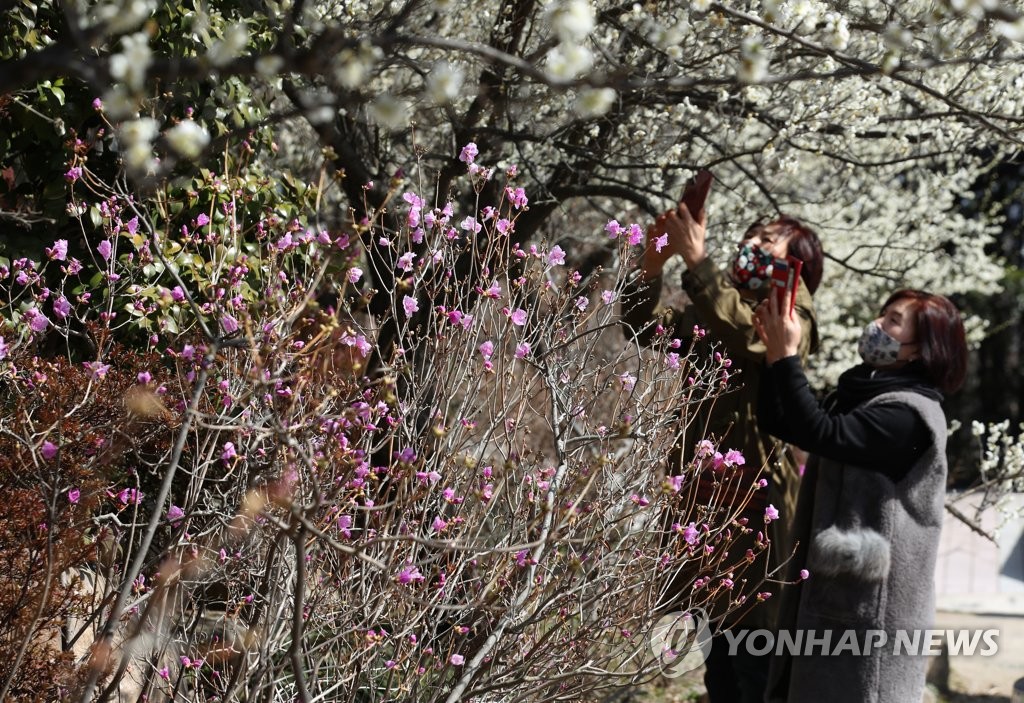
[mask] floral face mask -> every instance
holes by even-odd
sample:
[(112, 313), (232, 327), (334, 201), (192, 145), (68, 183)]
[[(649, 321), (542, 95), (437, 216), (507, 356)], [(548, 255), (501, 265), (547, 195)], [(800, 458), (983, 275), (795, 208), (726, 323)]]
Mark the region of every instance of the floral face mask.
[(858, 351), (863, 360), (871, 366), (887, 366), (896, 362), (902, 344), (890, 335), (875, 321), (871, 321), (865, 326), (858, 343)]
[(746, 243), (740, 247), (733, 261), (732, 270), (732, 279), (737, 288), (744, 289), (757, 290), (767, 285), (771, 279), (774, 257), (769, 253), (763, 250), (755, 244)]

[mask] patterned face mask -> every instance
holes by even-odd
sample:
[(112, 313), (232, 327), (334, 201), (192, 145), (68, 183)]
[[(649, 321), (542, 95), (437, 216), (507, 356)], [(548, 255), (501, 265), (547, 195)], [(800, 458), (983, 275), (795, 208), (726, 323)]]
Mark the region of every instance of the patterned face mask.
[(858, 351), (863, 360), (871, 366), (887, 366), (896, 362), (902, 344), (882, 329), (877, 321), (871, 321), (865, 327), (858, 343)]
[(732, 279), (737, 288), (744, 289), (757, 290), (767, 285), (771, 278), (774, 259), (771, 254), (754, 244), (747, 243), (742, 245), (733, 261), (732, 270)]

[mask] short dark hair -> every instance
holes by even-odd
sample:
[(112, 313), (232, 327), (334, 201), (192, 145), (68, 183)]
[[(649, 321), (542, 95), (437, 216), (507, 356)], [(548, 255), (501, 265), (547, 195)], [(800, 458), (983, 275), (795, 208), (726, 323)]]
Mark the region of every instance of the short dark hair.
[(914, 289), (901, 289), (891, 294), (882, 307), (883, 312), (892, 303), (902, 300), (909, 300), (916, 316), (916, 342), (919, 347), (923, 364), (932, 383), (943, 392), (952, 393), (962, 386), (966, 378), (968, 353), (965, 332), (961, 316), (955, 305), (946, 297)]
[(824, 258), (822, 245), (816, 232), (798, 219), (787, 215), (783, 215), (774, 222), (780, 225), (788, 237), (787, 244), (788, 254), (802, 262), (801, 275), (805, 285), (810, 293), (815, 293), (820, 284), (823, 273), (823, 264)]

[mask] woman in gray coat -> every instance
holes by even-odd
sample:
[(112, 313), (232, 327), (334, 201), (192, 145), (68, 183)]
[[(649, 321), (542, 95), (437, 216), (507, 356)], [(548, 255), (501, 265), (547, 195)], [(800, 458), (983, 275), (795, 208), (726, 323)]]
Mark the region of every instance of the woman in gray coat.
[(946, 420), (940, 405), (942, 393), (957, 390), (965, 378), (967, 354), (963, 324), (957, 309), (947, 298), (915, 290), (900, 290), (888, 297), (878, 318), (867, 325), (857, 346), (864, 362), (841, 375), (836, 391), (821, 406), (812, 394), (796, 353), (801, 321), (780, 311), (773, 295), (758, 308), (755, 324), (766, 347), (768, 369), (761, 384), (758, 416), (764, 430), (811, 453), (794, 516), (794, 536), (800, 544), (791, 566), (799, 585), (783, 591), (781, 629), (790, 631), (787, 640), (777, 640), (767, 701), (850, 703), (915, 703), (921, 700), (925, 683), (927, 632), (934, 619), (934, 571), (946, 487)]

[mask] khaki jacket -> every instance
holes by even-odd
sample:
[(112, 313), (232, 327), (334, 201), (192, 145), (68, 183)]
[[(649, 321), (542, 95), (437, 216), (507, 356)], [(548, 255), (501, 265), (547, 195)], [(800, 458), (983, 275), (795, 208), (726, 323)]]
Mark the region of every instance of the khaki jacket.
[[(742, 451), (746, 461), (741, 470), (751, 478), (736, 484), (749, 486), (763, 467), (770, 488), (756, 493), (745, 514), (754, 526), (762, 521), (765, 505), (774, 504), (782, 518), (771, 523), (769, 535), (772, 540), (772, 569), (793, 551), (788, 526), (795, 511), (799, 474), (797, 462), (783, 444), (759, 430), (756, 415), (759, 385), (764, 363), (765, 349), (753, 325), (754, 308), (760, 299), (742, 296), (722, 270), (709, 258), (682, 276), (682, 285), (691, 303), (681, 310), (660, 305), (662, 277), (643, 282), (637, 273), (630, 276), (622, 296), (621, 310), (626, 336), (647, 347), (659, 338), (679, 338), (686, 342), (692, 338), (695, 324), (707, 331), (697, 353), (709, 353), (712, 345), (732, 360), (730, 390), (697, 418), (682, 447), (671, 453), (686, 463), (692, 455), (696, 441), (705, 437), (719, 438), (720, 450), (735, 449)], [(816, 318), (810, 293), (801, 284), (794, 307), (802, 322), (802, 335), (799, 348), (801, 360), (817, 349), (819, 342)], [(713, 486), (708, 483), (698, 495), (710, 495)], [(775, 608), (773, 603), (762, 612), (768, 617)], [(772, 624), (764, 618), (753, 618), (766, 626)], [(664, 330), (659, 337), (658, 325)]]

